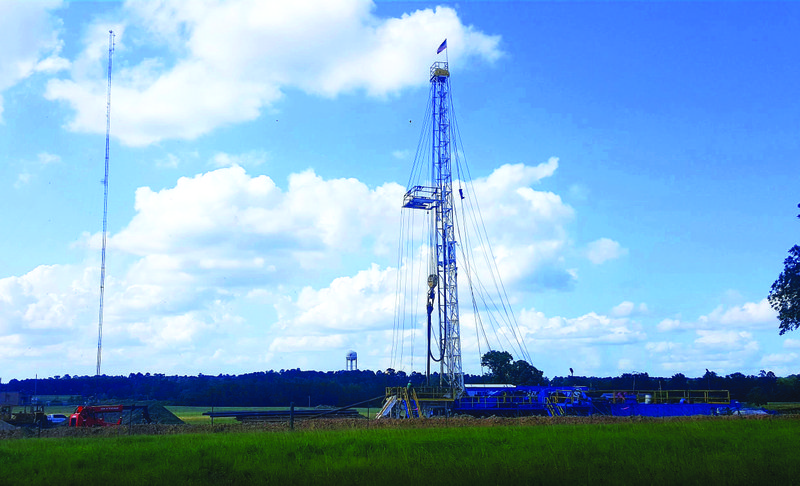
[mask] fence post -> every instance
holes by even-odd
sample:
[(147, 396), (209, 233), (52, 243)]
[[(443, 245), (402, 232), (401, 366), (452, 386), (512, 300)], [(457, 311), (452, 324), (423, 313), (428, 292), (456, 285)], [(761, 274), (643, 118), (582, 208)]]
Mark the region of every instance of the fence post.
[(294, 402), (291, 402), (290, 405), (290, 423), (289, 421), (290, 426), (290, 430), (294, 430)]

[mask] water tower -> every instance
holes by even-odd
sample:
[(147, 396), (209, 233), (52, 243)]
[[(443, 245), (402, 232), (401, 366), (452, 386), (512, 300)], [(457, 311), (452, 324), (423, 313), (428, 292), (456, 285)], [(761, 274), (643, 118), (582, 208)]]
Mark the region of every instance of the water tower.
[(346, 370), (351, 371), (358, 370), (357, 361), (357, 353), (351, 350), (347, 353), (346, 358)]

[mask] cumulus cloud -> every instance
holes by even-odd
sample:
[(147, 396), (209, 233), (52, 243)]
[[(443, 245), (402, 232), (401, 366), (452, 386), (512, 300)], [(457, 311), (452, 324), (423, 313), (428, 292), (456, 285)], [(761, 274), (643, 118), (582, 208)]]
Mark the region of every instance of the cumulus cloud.
[(658, 341), (647, 343), (645, 347), (647, 354), (647, 364), (658, 373), (662, 373), (667, 376), (679, 372), (691, 376), (701, 376), (706, 368), (714, 370), (720, 374), (747, 371), (746, 367), (758, 366), (759, 355), (761, 351), (761, 346), (755, 336), (746, 332), (697, 330), (694, 339), (687, 342), (677, 341)]
[(223, 167), (240, 166), (253, 168), (264, 164), (268, 158), (267, 152), (263, 150), (255, 150), (236, 155), (227, 154), (223, 152), (219, 152), (214, 155), (211, 160), (211, 164), (216, 167)]
[(784, 340), (783, 347), (791, 349), (800, 348), (800, 340), (792, 339), (788, 338)]
[[(559, 165), (556, 157), (549, 160), (534, 166), (523, 164), (506, 164), (493, 171), (489, 176), (476, 179), (467, 183), (455, 180), (454, 187), (463, 187), (469, 213), (466, 219), (460, 222), (466, 229), (463, 234), (476, 233), (476, 228), (485, 228), (489, 236), (494, 262), (504, 282), (515, 284), (528, 284), (531, 289), (555, 288), (568, 289), (575, 279), (574, 272), (566, 268), (565, 253), (569, 246), (566, 225), (574, 218), (574, 210), (555, 193), (537, 190), (533, 187), (554, 173)], [(460, 242), (477, 254), (489, 254), (485, 242), (478, 239)], [(475, 273), (489, 275), (487, 262), (476, 261)], [(480, 201), (479, 209), (483, 220), (471, 219), (470, 215), (477, 215), (475, 200)]]
[[(747, 371), (746, 367), (754, 368), (768, 366), (761, 359), (762, 340), (758, 334), (767, 331), (775, 331), (775, 316), (766, 299), (758, 302), (750, 302), (729, 307), (721, 306), (695, 320), (685, 320), (678, 318), (664, 318), (657, 324), (656, 329), (662, 336), (672, 340), (649, 343), (648, 349), (652, 354), (652, 359), (667, 372), (699, 372), (706, 368), (726, 372)], [(783, 344), (784, 348), (789, 349), (800, 347), (800, 343), (787, 338)]]
[(749, 302), (740, 306), (736, 306), (726, 309), (721, 305), (709, 314), (699, 318), (699, 322), (704, 325), (715, 324), (720, 324), (731, 327), (752, 328), (766, 328), (773, 327), (777, 328), (777, 313), (770, 306), (767, 297), (756, 303)]
[(396, 150), (392, 152), (392, 156), (397, 159), (399, 160), (403, 160), (408, 158), (410, 154), (410, 150)]
[[(155, 265), (177, 270), (191, 269), (192, 273), (235, 270), (252, 279), (254, 272), (265, 278), (286, 278), (291, 269), (315, 269), (323, 265), (331, 266), (346, 253), (357, 254), (365, 250), (381, 257), (392, 255), (396, 242), (403, 188), (391, 182), (371, 189), (356, 179), (323, 180), (311, 170), (290, 175), (287, 190), (282, 190), (267, 176), (250, 176), (243, 167), (237, 165), (180, 179), (174, 187), (157, 192), (145, 187), (137, 190), (135, 203), (136, 215), (124, 229), (110, 238), (109, 246), (145, 258), (137, 264), (141, 272), (153, 272)], [(573, 214), (573, 209), (547, 194), (542, 198), (524, 184), (536, 182), (546, 171), (539, 166), (526, 168), (520, 165), (516, 175), (502, 167), (487, 178), (475, 180), (473, 188), (497, 207), (484, 217), (490, 233), (495, 235), (494, 256), (503, 279), (512, 282), (523, 280), (542, 269), (572, 277), (559, 267), (567, 241), (564, 224)], [(93, 235), (92, 245), (99, 246), (99, 235)], [(531, 205), (531, 199), (540, 200), (538, 205)], [(218, 158), (233, 159), (218, 154)]]
[(617, 242), (608, 238), (602, 238), (588, 244), (586, 254), (588, 259), (595, 264), (601, 264), (610, 260), (616, 259), (627, 254), (628, 250), (624, 248)]
[(684, 325), (680, 320), (676, 319), (666, 318), (659, 322), (657, 326), (657, 330), (661, 332), (668, 332), (688, 327), (689, 326)]
[(27, 331), (46, 330), (67, 331), (75, 327), (78, 321), (78, 316), (90, 306), (92, 291), (94, 286), (91, 280), (92, 273), (88, 270), (66, 265), (42, 265), (19, 277), (9, 277), (0, 279), (0, 335), (15, 334)]
[[(174, 185), (157, 191), (143, 186), (136, 191), (133, 217), (123, 229), (110, 235), (107, 246), (117, 268), (107, 278), (104, 352), (117, 367), (139, 369), (137, 358), (165, 370), (203, 370), (209, 367), (294, 367), (300, 364), (320, 368), (335, 366), (314, 355), (286, 357), (285, 352), (320, 349), (373, 349), (375, 366), (391, 366), (391, 342), (397, 299), (419, 309), (421, 293), (411, 290), (397, 296), (398, 269), (385, 263), (394, 259), (404, 188), (391, 182), (372, 188), (355, 179), (324, 179), (311, 170), (291, 174), (282, 187), (266, 175), (252, 175), (239, 164), (179, 179)], [(570, 275), (564, 268), (564, 254), (569, 246), (565, 225), (575, 212), (556, 195), (532, 187), (555, 171), (558, 162), (553, 158), (543, 164), (504, 166), (465, 187), (490, 203), (483, 217), (493, 241), (493, 256), (511, 296), (528, 286), (533, 274)], [(41, 268), (24, 276), (0, 280), (1, 340), (40, 350), (48, 346), (55, 357), (70, 355), (76, 364), (94, 365), (98, 276), (97, 264), (90, 258), (85, 266)], [(588, 357), (585, 366), (601, 366), (612, 358), (592, 351), (592, 345), (631, 346), (646, 338), (639, 323), (630, 318), (646, 306), (622, 303), (616, 315), (587, 314), (577, 318), (547, 317), (532, 310), (521, 313), (521, 337), (531, 344), (544, 343), (553, 348), (578, 350)], [(418, 317), (410, 315), (402, 333), (407, 358), (419, 353), (424, 339)], [(399, 264), (403, 272), (427, 267), (422, 247)], [(38, 335), (58, 327), (68, 330), (70, 339), (35, 344)], [(470, 322), (469, 287), (462, 281), (459, 289), (463, 304), (462, 322)], [(83, 236), (83, 248), (92, 255), (99, 251), (101, 234)], [(477, 355), (479, 343), (465, 332), (464, 349)], [(495, 329), (503, 341), (515, 339), (510, 329)], [(219, 153), (214, 158), (240, 161), (242, 156)], [(247, 359), (234, 356), (225, 349), (247, 350)], [(486, 242), (472, 242), (478, 251)], [(461, 266), (460, 276), (466, 277), (466, 266)]]
[(40, 164), (45, 165), (53, 163), (60, 162), (61, 161), (61, 157), (57, 155), (45, 152), (41, 152), (37, 155), (37, 159)]
[(278, 268), (285, 276), (293, 268), (314, 268), (334, 262), (337, 254), (361, 252), (369, 236), (370, 252), (395, 240), (399, 202), (404, 191), (398, 184), (388, 183), (373, 189), (354, 179), (324, 180), (311, 171), (290, 175), (287, 191), (283, 191), (267, 176), (250, 177), (241, 166), (234, 166), (179, 180), (175, 187), (155, 192), (146, 187), (136, 190), (135, 217), (123, 230), (111, 237), (110, 244), (120, 250), (136, 255), (152, 257), (163, 255), (179, 268), (269, 273)]
[(334, 335), (316, 336), (291, 336), (279, 337), (273, 340), (269, 347), (269, 351), (274, 353), (278, 352), (282, 353), (301, 352), (326, 351), (345, 346), (345, 341), (342, 335), (332, 334)]
[(37, 154), (35, 161), (27, 160), (22, 160), (20, 163), (22, 170), (17, 176), (17, 178), (14, 184), (15, 189), (19, 189), (29, 184), (37, 178), (38, 174), (45, 170), (47, 166), (57, 163), (61, 161), (61, 157), (58, 155), (45, 152), (41, 152)]
[(385, 327), (391, 322), (395, 309), (395, 286), (397, 278), (397, 269), (380, 270), (378, 265), (374, 264), (367, 270), (358, 272), (354, 277), (341, 277), (336, 279), (326, 288), (317, 291), (309, 287), (304, 288), (298, 296), (296, 305), (301, 314), (289, 325), (284, 324), (284, 328), (292, 327), (293, 332), (312, 330), (335, 330), (353, 332)]
[(524, 333), (539, 342), (546, 342), (550, 346), (555, 346), (561, 349), (579, 344), (597, 343), (612, 344), (628, 344), (642, 341), (647, 337), (637, 322), (625, 318), (619, 319), (591, 312), (576, 318), (552, 317), (548, 318), (541, 312), (530, 310), (523, 310), (519, 317), (520, 325)]
[(2, 92), (38, 71), (52, 73), (67, 68), (70, 63), (59, 56), (62, 44), (58, 37), (60, 22), (50, 13), (63, 5), (61, 0), (42, 0), (37, 2), (7, 1), (0, 3), (0, 46), (4, 46), (0, 50), (0, 122), (2, 121), (3, 107)]
[(777, 318), (775, 311), (771, 308), (766, 298), (758, 302), (747, 302), (743, 304), (727, 307), (720, 305), (708, 314), (702, 315), (693, 321), (669, 318), (664, 319), (657, 325), (657, 329), (661, 332), (696, 330), (694, 331), (707, 330), (717, 331), (721, 329), (730, 330), (741, 330), (758, 331), (776, 328)]
[(14, 185), (15, 189), (19, 189), (28, 184), (29, 184), (34, 175), (29, 172), (22, 172), (18, 175)]
[[(127, 145), (146, 145), (168, 138), (193, 139), (223, 125), (251, 120), (280, 99), (285, 88), (296, 88), (318, 96), (330, 97), (360, 89), (371, 96), (382, 97), (425, 81), (424, 74), (442, 37), (448, 37), (450, 59), (461, 65), (476, 60), (491, 62), (501, 56), (499, 36), (490, 36), (462, 23), (454, 9), (447, 7), (419, 10), (393, 18), (378, 17), (370, 0), (267, 2), (252, 0), (236, 0), (228, 2), (195, 2), (133, 1), (125, 4), (126, 20), (114, 28), (122, 42), (127, 31), (133, 43), (150, 41), (168, 47), (175, 59), (149, 58), (117, 72), (114, 83), (114, 135)], [(89, 29), (85, 50), (72, 65), (70, 78), (51, 80), (46, 91), (48, 99), (65, 101), (77, 112), (67, 126), (74, 131), (96, 133), (104, 131), (103, 117), (94, 106), (105, 92), (105, 81), (90, 72), (102, 59), (105, 26)], [(120, 41), (116, 55), (124, 59), (130, 47)]]
[(614, 307), (611, 311), (611, 315), (615, 317), (628, 317), (633, 315), (642, 314), (646, 314), (648, 310), (646, 303), (640, 303), (638, 306), (634, 303), (630, 301), (625, 301)]
[(760, 368), (772, 371), (779, 376), (784, 376), (792, 374), (797, 374), (797, 369), (800, 364), (800, 354), (793, 352), (786, 353), (769, 353), (764, 355), (759, 362)]
[(741, 347), (757, 345), (753, 338), (752, 333), (741, 331), (713, 330), (698, 330), (697, 333), (698, 336), (694, 342), (701, 347), (714, 348), (720, 348), (727, 349), (736, 346)]

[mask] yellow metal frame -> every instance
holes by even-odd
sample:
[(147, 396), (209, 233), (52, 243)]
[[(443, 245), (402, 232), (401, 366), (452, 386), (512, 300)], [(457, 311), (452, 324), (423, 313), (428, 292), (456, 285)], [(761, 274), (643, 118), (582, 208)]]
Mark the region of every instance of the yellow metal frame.
[(607, 393), (612, 393), (611, 403), (622, 403), (627, 400), (635, 397), (638, 403), (645, 403), (649, 394), (651, 403), (656, 404), (682, 403), (731, 404), (730, 392), (727, 390), (641, 390), (637, 391), (623, 390), (615, 390)]
[[(451, 388), (437, 387), (412, 387), (411, 389), (413, 392), (415, 401), (453, 402), (455, 399), (455, 390)], [(407, 392), (407, 387), (386, 387), (386, 397), (394, 396), (403, 397)]]

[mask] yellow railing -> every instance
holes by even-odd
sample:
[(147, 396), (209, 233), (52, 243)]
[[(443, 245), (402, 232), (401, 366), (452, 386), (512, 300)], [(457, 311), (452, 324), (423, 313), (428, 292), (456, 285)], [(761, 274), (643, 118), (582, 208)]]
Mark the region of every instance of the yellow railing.
[(546, 405), (549, 411), (551, 416), (561, 416), (565, 414), (565, 410), (558, 400), (560, 397), (551, 395), (546, 398)]
[(698, 403), (721, 404), (731, 404), (730, 393), (728, 390), (648, 390), (630, 391), (614, 390), (603, 394), (610, 394), (609, 400), (613, 403), (621, 403), (635, 398), (638, 403), (651, 403), (655, 404), (676, 403)]
[[(416, 401), (454, 401), (454, 391), (452, 388), (438, 387), (410, 387), (413, 393)], [(407, 387), (386, 387), (386, 396), (404, 396), (408, 391)]]

